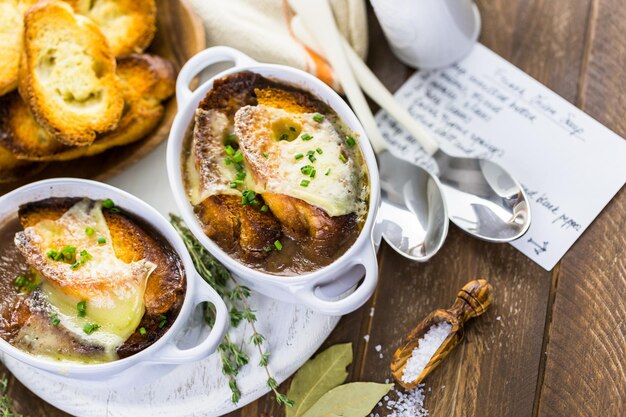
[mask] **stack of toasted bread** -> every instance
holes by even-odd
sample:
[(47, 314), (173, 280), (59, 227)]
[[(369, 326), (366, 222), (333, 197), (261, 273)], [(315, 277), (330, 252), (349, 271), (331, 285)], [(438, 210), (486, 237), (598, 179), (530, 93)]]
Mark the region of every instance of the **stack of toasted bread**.
[(146, 136), (156, 127), (164, 113), (163, 102), (174, 94), (175, 72), (172, 64), (163, 58), (142, 52), (150, 45), (156, 30), (156, 0), (0, 0), (0, 182), (6, 182), (34, 171), (46, 161), (60, 161), (95, 155), (112, 147), (129, 144)]

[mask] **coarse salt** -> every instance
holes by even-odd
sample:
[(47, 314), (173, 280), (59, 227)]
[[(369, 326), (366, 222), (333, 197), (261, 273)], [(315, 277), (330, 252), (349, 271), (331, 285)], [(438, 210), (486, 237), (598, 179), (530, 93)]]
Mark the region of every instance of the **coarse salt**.
[(363, 339), (367, 342), (369, 342), (370, 336), (369, 334), (365, 334), (367, 335), (363, 336)]
[[(390, 412), (385, 414), (385, 417), (428, 417), (428, 411), (424, 407), (424, 384), (420, 384), (414, 389), (410, 391), (404, 392), (392, 388), (393, 395), (394, 399), (388, 398), (384, 399), (385, 408)], [(372, 413), (369, 417), (381, 417), (380, 413)]]
[(422, 372), (434, 354), (448, 336), (452, 327), (449, 323), (445, 321), (431, 327), (422, 338), (418, 342), (418, 346), (412, 351), (412, 355), (407, 362), (402, 375), (402, 382), (409, 383), (415, 381)]
[(380, 345), (376, 345), (375, 347), (375, 351), (377, 352), (381, 352), (382, 348), (382, 346)]

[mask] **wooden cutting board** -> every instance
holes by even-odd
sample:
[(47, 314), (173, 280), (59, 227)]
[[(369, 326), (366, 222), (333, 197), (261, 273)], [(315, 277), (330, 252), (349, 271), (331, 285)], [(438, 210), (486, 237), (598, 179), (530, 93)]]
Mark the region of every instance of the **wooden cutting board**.
[[(165, 104), (165, 110), (164, 117), (152, 133), (140, 141), (126, 146), (113, 148), (99, 155), (69, 161), (48, 163), (45, 167), (34, 175), (24, 177), (17, 181), (8, 183), (0, 183), (0, 196), (22, 185), (41, 179), (59, 177), (76, 177), (102, 180), (116, 175), (151, 151), (167, 138), (177, 109), (175, 97), (171, 97)], [(178, 71), (188, 59), (200, 51), (206, 48), (205, 32), (201, 21), (183, 0), (157, 0), (157, 29), (155, 37), (147, 52), (154, 53), (170, 60)]]

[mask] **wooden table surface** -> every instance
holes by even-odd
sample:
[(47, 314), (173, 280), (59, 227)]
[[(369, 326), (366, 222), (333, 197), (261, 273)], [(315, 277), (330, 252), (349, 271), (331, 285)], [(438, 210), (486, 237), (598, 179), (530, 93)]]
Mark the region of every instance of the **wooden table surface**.
[[(437, 256), (426, 264), (408, 262), (384, 244), (379, 252), (380, 285), (372, 300), (361, 309), (343, 318), (324, 346), (342, 342), (353, 342), (356, 359), (350, 369), (350, 380), (382, 381), (390, 377), (388, 362), (401, 338), (431, 310), (450, 305), (456, 292), (466, 281), (478, 277), (489, 278), (495, 289), (494, 303), (488, 312), (468, 326), (465, 340), (426, 381), (433, 391), (427, 393), (426, 406), (434, 417), (465, 416), (507, 417), (538, 416), (623, 416), (626, 408), (626, 192), (623, 188), (552, 272), (547, 272), (509, 245), (496, 245), (475, 240), (452, 226), (445, 245)], [(626, 136), (626, 6), (624, 0), (478, 0), (482, 21), (481, 42), (622, 136)], [(369, 17), (371, 45), (368, 64), (393, 92), (413, 72), (394, 58), (370, 9)], [(10, 394), (15, 400), (17, 411), (30, 416), (58, 417), (66, 415), (43, 402), (16, 381), (10, 381)], [(246, 417), (283, 416), (272, 396), (268, 395), (230, 416)], [(384, 360), (374, 349), (381, 344)], [(287, 390), (288, 381), (281, 388)]]

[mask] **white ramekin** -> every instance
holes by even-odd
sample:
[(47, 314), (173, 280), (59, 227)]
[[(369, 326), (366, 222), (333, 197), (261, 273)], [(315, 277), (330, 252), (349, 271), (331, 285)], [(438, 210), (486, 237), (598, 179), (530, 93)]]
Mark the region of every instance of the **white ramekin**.
[[(171, 365), (194, 362), (206, 357), (216, 350), (226, 331), (228, 322), (228, 311), (222, 299), (197, 273), (183, 241), (171, 224), (153, 208), (141, 200), (124, 191), (102, 183), (81, 179), (62, 178), (41, 181), (29, 184), (0, 197), (0, 224), (16, 215), (20, 205), (52, 197), (86, 197), (94, 200), (111, 198), (119, 207), (143, 220), (160, 233), (179, 255), (184, 267), (186, 278), (186, 288), (184, 300), (180, 312), (169, 330), (152, 345), (129, 357), (104, 364), (83, 364), (56, 361), (32, 355), (13, 346), (0, 338), (0, 351), (24, 363), (64, 378), (78, 379), (83, 381), (106, 382), (114, 379), (135, 384), (149, 382), (156, 376), (153, 371), (158, 370), (157, 375), (173, 369)], [(200, 340), (200, 332), (196, 332), (195, 346), (183, 350), (177, 346), (179, 338), (188, 331), (190, 317), (197, 305), (203, 302), (208, 302), (214, 305), (217, 313), (216, 323), (205, 340)]]
[[(287, 66), (259, 63), (237, 50), (226, 47), (213, 47), (200, 52), (189, 60), (179, 73), (176, 88), (178, 111), (170, 132), (167, 153), (167, 164), (169, 180), (177, 205), (188, 227), (200, 242), (239, 279), (256, 291), (273, 298), (292, 303), (300, 303), (326, 314), (341, 315), (354, 311), (368, 300), (376, 287), (378, 276), (376, 253), (372, 239), (372, 234), (380, 196), (378, 171), (375, 156), (360, 122), (342, 98), (320, 80), (305, 72)], [(339, 258), (329, 265), (313, 272), (294, 277), (283, 277), (261, 272), (244, 265), (231, 257), (203, 233), (201, 224), (195, 215), (184, 186), (181, 167), (183, 147), (186, 131), (193, 121), (196, 108), (211, 88), (215, 79), (240, 71), (250, 71), (272, 79), (301, 87), (327, 103), (350, 128), (360, 136), (358, 142), (369, 172), (370, 194), (368, 215), (360, 235), (352, 246)], [(235, 66), (216, 75), (200, 85), (192, 92), (189, 87), (194, 78), (211, 65), (225, 62), (233, 62)], [(347, 293), (355, 287), (354, 292)]]

